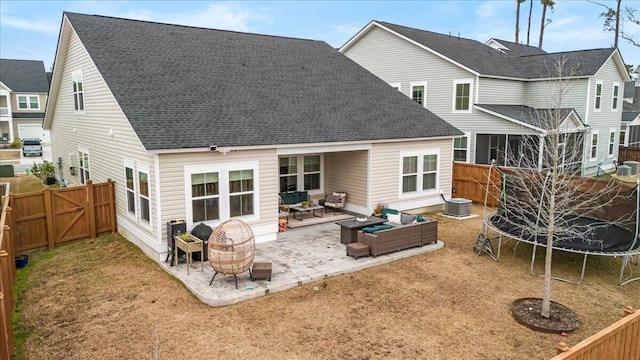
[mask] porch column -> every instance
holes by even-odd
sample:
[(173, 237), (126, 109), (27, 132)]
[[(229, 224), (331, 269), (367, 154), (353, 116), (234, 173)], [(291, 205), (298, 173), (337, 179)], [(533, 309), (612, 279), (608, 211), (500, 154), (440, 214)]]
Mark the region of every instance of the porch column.
[(543, 161), (544, 155), (543, 157), (544, 149), (544, 139), (545, 135), (539, 135), (539, 150), (538, 165), (538, 169), (541, 170), (543, 166)]
[(509, 154), (508, 150), (509, 146), (508, 134), (505, 134), (504, 157), (504, 166), (507, 166), (508, 162), (508, 158)]

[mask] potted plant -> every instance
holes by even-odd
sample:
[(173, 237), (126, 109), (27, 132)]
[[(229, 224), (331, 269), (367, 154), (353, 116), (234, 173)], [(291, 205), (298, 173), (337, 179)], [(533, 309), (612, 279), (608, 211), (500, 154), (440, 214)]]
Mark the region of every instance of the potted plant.
[(385, 204), (381, 203), (377, 203), (374, 209), (373, 210), (373, 216), (374, 216), (378, 217), (382, 215), (382, 211), (386, 206)]
[(55, 184), (55, 169), (54, 165), (50, 162), (45, 160), (39, 164), (34, 162), (34, 164), (31, 170), (34, 175), (38, 177), (42, 180), (45, 185), (51, 185)]

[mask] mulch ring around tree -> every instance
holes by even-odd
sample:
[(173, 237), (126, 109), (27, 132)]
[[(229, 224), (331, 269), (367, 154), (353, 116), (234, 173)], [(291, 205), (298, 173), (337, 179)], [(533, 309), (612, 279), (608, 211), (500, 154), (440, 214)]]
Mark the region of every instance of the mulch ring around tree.
[(578, 317), (576, 313), (565, 306), (555, 302), (551, 301), (550, 306), (550, 317), (546, 318), (541, 315), (543, 299), (539, 298), (522, 298), (514, 301), (511, 306), (512, 315), (519, 323), (536, 331), (552, 333), (572, 332), (577, 326), (578, 322)]

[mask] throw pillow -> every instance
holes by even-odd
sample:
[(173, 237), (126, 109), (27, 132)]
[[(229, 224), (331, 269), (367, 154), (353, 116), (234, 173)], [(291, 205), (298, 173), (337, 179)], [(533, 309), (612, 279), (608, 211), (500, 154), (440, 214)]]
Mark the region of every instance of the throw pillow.
[(393, 226), (389, 225), (377, 225), (373, 227), (377, 230), (375, 231), (385, 230), (393, 228)]
[(416, 215), (408, 214), (401, 214), (401, 223), (404, 224), (404, 225), (413, 223), (417, 218), (417, 216)]
[(387, 214), (387, 219), (390, 223), (397, 224), (402, 224), (401, 219), (401, 214)]
[(387, 219), (387, 215), (390, 214), (398, 214), (398, 210), (394, 209), (387, 208), (383, 208), (382, 211), (382, 215), (380, 216), (384, 219)]
[(418, 223), (423, 222), (427, 220), (421, 215), (417, 215), (416, 221), (417, 221)]
[(328, 195), (325, 200), (325, 204), (328, 203), (332, 204), (336, 204), (339, 200), (339, 197), (337, 196), (332, 195)]
[(366, 227), (361, 230), (365, 233), (373, 233), (377, 230), (376, 229), (375, 227)]

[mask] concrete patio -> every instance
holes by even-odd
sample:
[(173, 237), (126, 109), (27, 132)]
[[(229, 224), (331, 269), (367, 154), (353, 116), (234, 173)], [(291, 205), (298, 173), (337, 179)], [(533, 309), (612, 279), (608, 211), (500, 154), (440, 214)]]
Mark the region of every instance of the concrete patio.
[(334, 276), (350, 273), (409, 257), (440, 249), (445, 245), (440, 241), (434, 244), (409, 249), (375, 257), (362, 257), (357, 260), (346, 255), (346, 245), (340, 243), (340, 227), (333, 222), (329, 222), (292, 229), (278, 234), (278, 240), (256, 244), (255, 262), (272, 262), (272, 280), (251, 280), (248, 272), (238, 275), (238, 289), (236, 289), (234, 277), (218, 274), (212, 284), (209, 284), (215, 272), (206, 260), (203, 271), (201, 261), (193, 261), (188, 275), (186, 263), (181, 263), (176, 267), (163, 262), (160, 266), (180, 281), (203, 302), (211, 306), (224, 306), (281, 291)]

